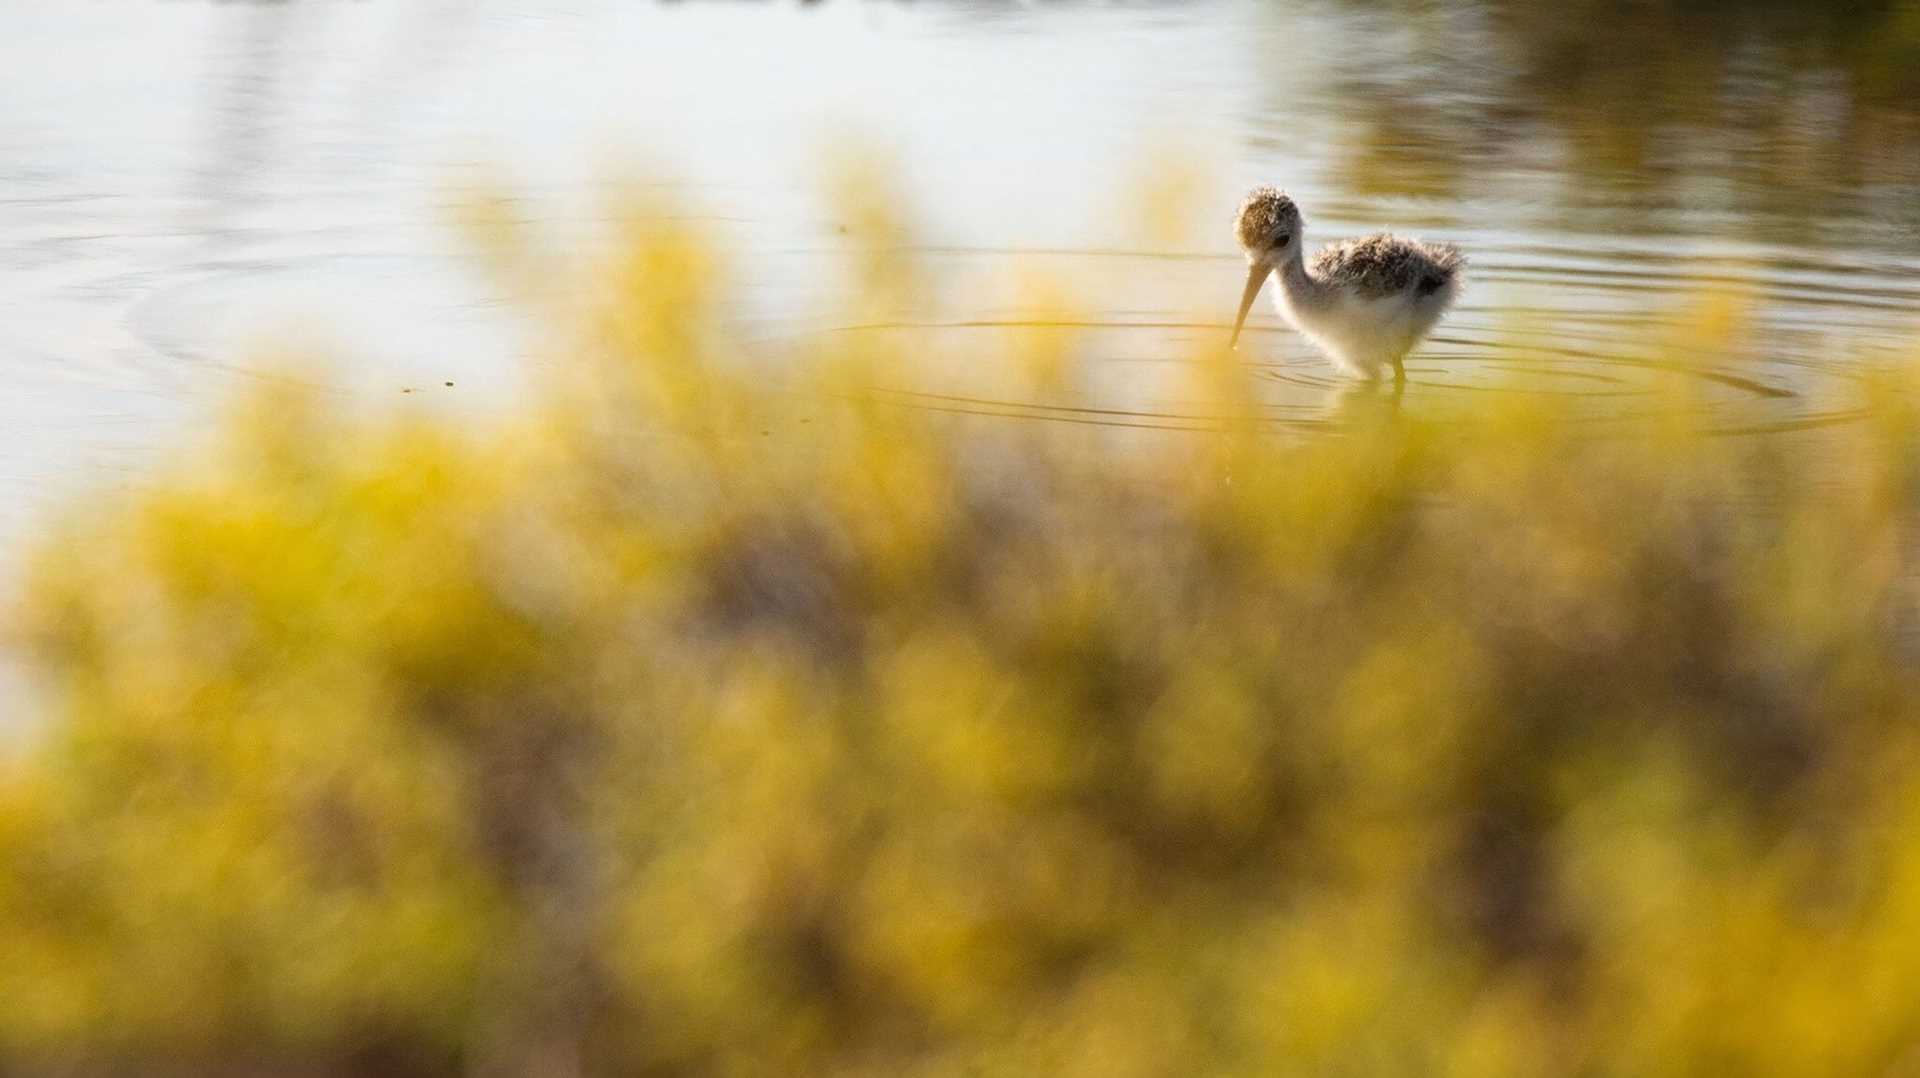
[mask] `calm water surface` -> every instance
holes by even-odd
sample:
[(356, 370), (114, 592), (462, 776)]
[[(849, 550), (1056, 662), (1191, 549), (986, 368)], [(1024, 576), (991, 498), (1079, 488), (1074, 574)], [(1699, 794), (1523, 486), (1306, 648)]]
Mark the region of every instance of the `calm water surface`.
[[(965, 346), (1035, 318), (1016, 282), (1036, 270), (1076, 281), (1095, 376), (1075, 399), (1036, 401), (956, 371), (902, 371), (882, 388), (906, 404), (1051, 421), (1185, 428), (1208, 421), (1179, 399), (1177, 365), (1195, 343), (1224, 335), (1242, 276), (1226, 220), (1248, 185), (1274, 181), (1302, 201), (1315, 243), (1383, 226), (1463, 245), (1473, 262), (1464, 303), (1412, 360), (1404, 409), (1440, 413), (1489, 393), (1579, 394), (1599, 421), (1647, 409), (1676, 381), (1726, 430), (1773, 437), (1849, 419), (1852, 386), (1867, 370), (1910, 356), (1920, 319), (1920, 9), (1910, 4), (1526, 4), (1519, 0), (1090, 6), (648, 5), (626, 0), (463, 0), (443, 3), (97, 4), (0, 0), (0, 564), (13, 560), (26, 531), (74, 490), (137, 482), (154, 459), (190, 438), (237, 383), (272, 375), (261, 356), (328, 354), (343, 392), (485, 411), (511, 404), (541, 375), (528, 332), (478, 275), (448, 220), (480, 176), (507, 180), (557, 241), (592, 243), (613, 171), (670, 177), (668, 195), (739, 252), (744, 309), (757, 336), (803, 340), (824, 333), (916, 334)], [(846, 238), (819, 192), (823, 146), (851, 131), (894, 155), (922, 226), (920, 256), (945, 295), (940, 313), (866, 326), (836, 317), (834, 264)], [(1328, 368), (1262, 306), (1244, 351), (1278, 426), (1327, 423), (1344, 400)], [(1673, 368), (1646, 354), (1644, 341), (1686, 313), (1704, 283), (1752, 300), (1754, 331), (1740, 351)], [(1179, 211), (1144, 236), (1137, 193), (1186, 175)]]

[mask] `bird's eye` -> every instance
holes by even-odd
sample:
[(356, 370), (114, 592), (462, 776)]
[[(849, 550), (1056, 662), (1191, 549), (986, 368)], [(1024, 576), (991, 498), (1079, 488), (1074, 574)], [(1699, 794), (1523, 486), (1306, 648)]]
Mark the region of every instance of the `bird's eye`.
[(1276, 235), (1273, 242), (1275, 246), (1284, 246), (1290, 242), (1291, 234), (1283, 232)]

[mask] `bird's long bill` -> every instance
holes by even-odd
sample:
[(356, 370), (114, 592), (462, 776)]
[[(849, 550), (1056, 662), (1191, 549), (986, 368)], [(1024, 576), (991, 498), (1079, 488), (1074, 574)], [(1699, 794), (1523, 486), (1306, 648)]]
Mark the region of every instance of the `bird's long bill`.
[(1251, 264), (1230, 341), (1230, 348), (1237, 348), (1237, 341), (1248, 313), (1271, 270), (1271, 266), (1263, 260), (1256, 260)]

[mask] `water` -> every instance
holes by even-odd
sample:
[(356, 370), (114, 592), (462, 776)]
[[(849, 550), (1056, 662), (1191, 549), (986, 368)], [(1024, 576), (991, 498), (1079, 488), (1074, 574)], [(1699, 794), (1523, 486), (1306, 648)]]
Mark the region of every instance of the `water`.
[[(1243, 278), (1226, 221), (1247, 186), (1274, 181), (1302, 202), (1314, 244), (1382, 227), (1458, 242), (1473, 260), (1464, 303), (1412, 360), (1403, 408), (1439, 414), (1491, 392), (1581, 395), (1599, 421), (1648, 409), (1678, 380), (1725, 431), (1771, 436), (1850, 419), (1852, 383), (1920, 337), (1920, 12), (1910, 4), (1526, 4), (1519, 1), (1148, 5), (643, 5), (624, 0), (109, 5), (0, 0), (0, 563), (73, 491), (137, 482), (244, 380), (279, 376), (286, 357), (333, 357), (342, 392), (478, 411), (510, 406), (541, 373), (529, 335), (476, 271), (448, 218), (475, 187), (504, 178), (557, 243), (589, 243), (605, 217), (607, 176), (642, 173), (737, 251), (748, 327), (766, 339), (904, 333), (961, 347), (1039, 318), (1019, 282), (1035, 271), (1073, 278), (1095, 375), (1073, 399), (1034, 400), (961, 371), (901, 371), (880, 388), (905, 405), (1059, 422), (1189, 429), (1214, 419), (1179, 396), (1176, 365), (1195, 342), (1223, 337)], [(850, 131), (893, 155), (922, 224), (920, 256), (947, 298), (946, 310), (878, 326), (836, 318), (831, 266), (847, 240), (819, 190), (823, 150)], [(1261, 304), (1244, 348), (1276, 426), (1327, 423), (1346, 399), (1328, 369)], [(1672, 366), (1644, 343), (1684, 319), (1703, 283), (1748, 296), (1754, 325), (1740, 352)], [(1143, 234), (1136, 191), (1182, 190), (1179, 212)]]

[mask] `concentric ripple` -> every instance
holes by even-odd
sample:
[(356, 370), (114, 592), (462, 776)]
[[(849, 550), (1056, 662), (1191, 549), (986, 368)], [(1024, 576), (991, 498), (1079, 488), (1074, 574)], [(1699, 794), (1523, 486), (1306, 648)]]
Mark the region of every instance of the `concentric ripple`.
[[(1878, 366), (1906, 359), (1920, 319), (1920, 266), (1850, 262), (1787, 251), (1706, 252), (1692, 257), (1624, 246), (1607, 248), (1570, 238), (1565, 251), (1535, 242), (1503, 243), (1491, 237), (1465, 243), (1473, 260), (1464, 301), (1407, 361), (1408, 382), (1395, 406), (1442, 420), (1495, 394), (1570, 399), (1582, 419), (1602, 424), (1689, 408), (1708, 429), (1733, 434), (1780, 432), (1844, 423), (1860, 417), (1861, 383)], [(1018, 261), (1118, 301), (1095, 315), (1042, 317), (1020, 310), (1018, 295), (973, 299), (982, 310), (965, 317), (829, 326), (830, 333), (912, 337), (930, 355), (988, 352), (1038, 328), (1071, 333), (1092, 371), (1071, 400), (1034, 398), (989, 370), (928, 364), (876, 389), (904, 405), (1020, 419), (1178, 430), (1215, 428), (1231, 419), (1183, 401), (1179, 366), (1224, 342), (1241, 266), (1236, 259), (1183, 252), (1020, 250), (947, 247), (922, 251), (940, 279), (976, 283), (992, 279), (992, 266)], [(1263, 302), (1238, 352), (1258, 387), (1263, 423), (1307, 429), (1340, 420), (1369, 388), (1342, 377)], [(1705, 343), (1688, 336), (1704, 304), (1717, 303), (1737, 318), (1725, 339)]]

